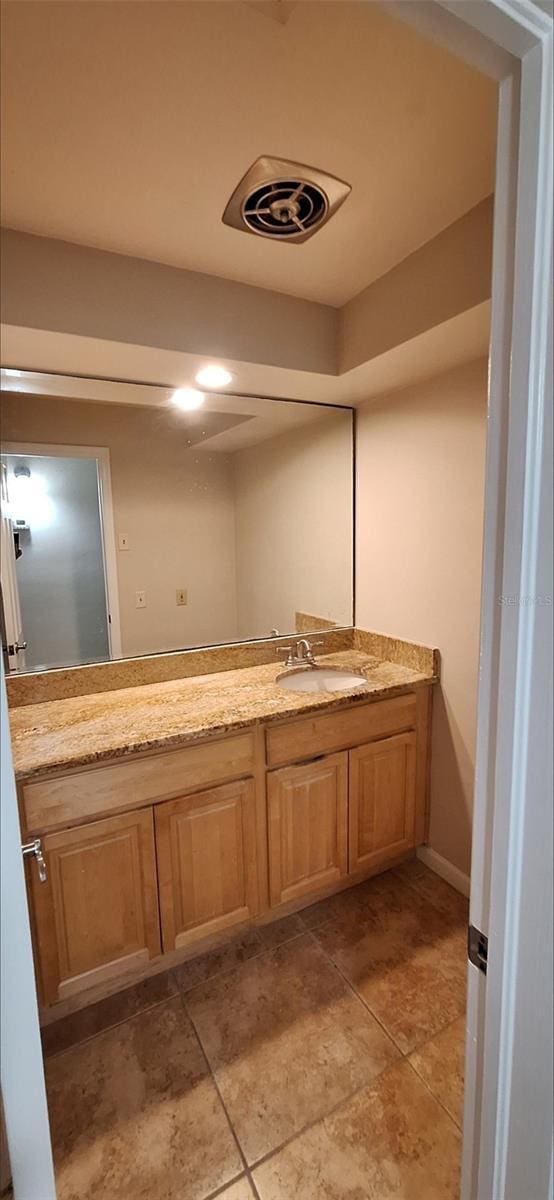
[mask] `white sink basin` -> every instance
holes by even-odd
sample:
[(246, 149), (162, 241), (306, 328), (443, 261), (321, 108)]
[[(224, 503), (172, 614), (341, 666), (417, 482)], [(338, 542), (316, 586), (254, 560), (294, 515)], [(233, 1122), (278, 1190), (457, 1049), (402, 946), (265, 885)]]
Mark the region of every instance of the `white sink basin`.
[(326, 666), (315, 666), (303, 668), (293, 668), (277, 676), (277, 682), (280, 687), (286, 690), (313, 693), (322, 693), (351, 690), (363, 686), (367, 683), (367, 679), (361, 672), (340, 667)]

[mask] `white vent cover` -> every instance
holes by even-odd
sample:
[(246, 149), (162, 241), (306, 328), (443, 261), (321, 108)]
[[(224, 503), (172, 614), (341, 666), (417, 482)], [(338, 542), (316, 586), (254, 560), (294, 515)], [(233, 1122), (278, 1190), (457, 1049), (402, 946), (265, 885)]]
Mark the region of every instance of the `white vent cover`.
[(237, 229), (274, 240), (298, 243), (306, 241), (335, 213), (351, 191), (350, 185), (318, 169), (285, 160), (262, 156), (252, 165), (234, 191), (223, 213), (223, 222)]

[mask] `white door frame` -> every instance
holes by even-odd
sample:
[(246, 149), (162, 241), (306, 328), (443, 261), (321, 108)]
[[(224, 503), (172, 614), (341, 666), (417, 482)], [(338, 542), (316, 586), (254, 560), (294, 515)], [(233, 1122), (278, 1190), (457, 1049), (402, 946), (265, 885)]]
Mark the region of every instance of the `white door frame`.
[(1, 751), (0, 924), (1, 956), (0, 997), (0, 1056), (1, 1086), (14, 1195), (17, 1200), (56, 1200), (56, 1195), (42, 1055), (30, 929), (21, 845), (20, 829), (11, 749), (3, 662), (0, 662)]
[(552, 1192), (552, 699), (552, 539), (552, 7), (543, 0), (442, 0), (428, 4), (412, 0), (394, 5), (399, 15), (499, 81), (499, 117), (495, 203), (488, 447), (487, 451), (480, 663), (470, 922), (489, 937), (488, 976), (469, 965), (462, 1200), (545, 1200)]
[(1, 485), (0, 540), (0, 572), (1, 598), (4, 626), (3, 630), (6, 640), (6, 647), (5, 651), (8, 668), (14, 671), (25, 670), (25, 655), (16, 567), (16, 555), (13, 524), (9, 514), (9, 500), (7, 488), (7, 471), (4, 463), (0, 462)]
[(4, 442), (2, 446), (2, 454), (11, 455), (46, 456), (93, 459), (98, 463), (99, 499), (106, 594), (108, 613), (108, 634), (110, 659), (117, 659), (122, 657), (120, 614), (115, 530), (111, 478), (110, 450), (106, 447), (84, 446), (73, 446), (61, 444), (28, 443), (20, 442)]
[[(500, 100), (494, 236), (492, 331), (479, 697), (471, 921), (489, 936), (488, 978), (470, 966), (463, 1183), (463, 1200), (543, 1200), (552, 1193), (551, 1082), (548, 1048), (551, 1037), (547, 996), (552, 986), (545, 955), (550, 946), (550, 912), (547, 893), (551, 870), (549, 838), (551, 743), (548, 656), (551, 612), (536, 601), (550, 589), (547, 539), (551, 530), (548, 446), (551, 432), (552, 338), (549, 282), (552, 276), (552, 18), (549, 0), (387, 0), (386, 7), (500, 82)], [(14, 1129), (11, 1094), (5, 1094), (8, 1137)], [(15, 1200), (31, 1200), (32, 1192), (15, 1182)], [(46, 1185), (40, 1200), (51, 1195)]]

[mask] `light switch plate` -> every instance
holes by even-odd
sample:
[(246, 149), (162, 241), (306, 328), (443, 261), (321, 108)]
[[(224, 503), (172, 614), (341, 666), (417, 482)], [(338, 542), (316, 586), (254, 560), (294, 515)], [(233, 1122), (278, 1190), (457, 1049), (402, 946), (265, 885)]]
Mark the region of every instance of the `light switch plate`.
[(176, 594), (176, 602), (177, 606), (186, 606), (188, 602), (187, 595), (187, 589), (177, 589)]
[(146, 607), (146, 590), (140, 590), (135, 592), (135, 607), (138, 609)]
[(118, 547), (120, 551), (126, 551), (130, 550), (130, 540), (127, 534), (120, 534), (118, 537)]

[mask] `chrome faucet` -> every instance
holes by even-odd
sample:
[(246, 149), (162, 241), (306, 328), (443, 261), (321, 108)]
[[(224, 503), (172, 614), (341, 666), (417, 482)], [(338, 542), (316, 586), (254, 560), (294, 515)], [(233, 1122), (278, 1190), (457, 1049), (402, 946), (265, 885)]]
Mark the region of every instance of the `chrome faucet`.
[[(311, 666), (315, 665), (315, 659), (313, 654), (312, 645), (307, 639), (302, 638), (295, 641), (289, 646), (280, 646), (275, 649), (277, 653), (287, 652), (288, 656), (285, 663), (286, 667), (292, 667)], [(323, 639), (312, 644), (315, 646), (320, 646), (324, 644)]]

